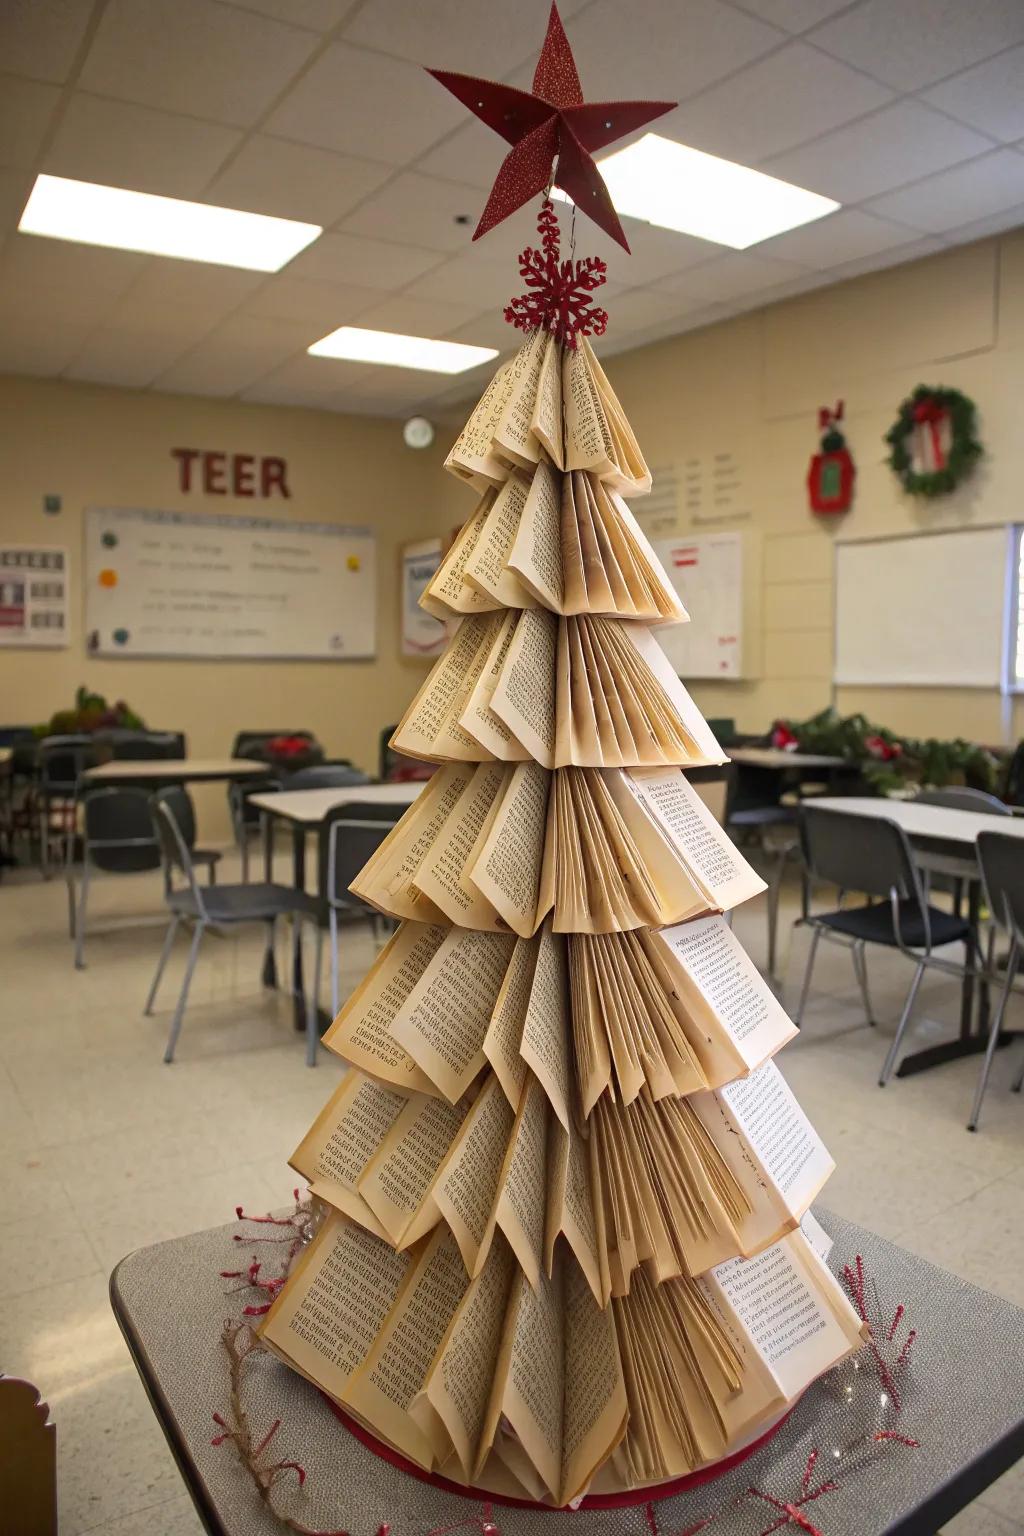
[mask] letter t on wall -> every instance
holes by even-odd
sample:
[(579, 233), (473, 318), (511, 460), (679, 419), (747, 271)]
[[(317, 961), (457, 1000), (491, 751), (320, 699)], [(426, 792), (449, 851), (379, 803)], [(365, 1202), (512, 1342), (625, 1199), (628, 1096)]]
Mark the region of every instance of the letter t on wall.
[(178, 460), (179, 470), (179, 489), (183, 492), (189, 492), (192, 488), (192, 465), (200, 456), (200, 450), (182, 448), (172, 448), (171, 453), (172, 458)]

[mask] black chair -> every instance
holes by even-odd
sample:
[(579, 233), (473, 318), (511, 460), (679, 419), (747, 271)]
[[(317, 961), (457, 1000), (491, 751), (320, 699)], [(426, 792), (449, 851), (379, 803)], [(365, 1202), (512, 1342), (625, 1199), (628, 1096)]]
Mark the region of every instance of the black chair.
[(256, 794), (274, 793), (284, 788), (282, 775), (269, 773), (230, 784), (228, 790), (229, 807), (234, 838), (240, 853), (241, 861), (242, 881), (247, 883), (249, 879), (249, 838), (261, 828), (262, 816), (258, 808), (250, 804), (250, 797)]
[(320, 829), (318, 843), (318, 892), (320, 911), (314, 975), (319, 980), (322, 951), (323, 922), (328, 926), (330, 946), (332, 1014), (336, 1017), (340, 1008), (339, 923), (342, 916), (371, 917), (375, 926), (382, 920), (381, 915), (349, 890), (349, 886), (404, 814), (407, 806), (374, 802), (351, 802), (331, 811)]
[(933, 954), (933, 947), (960, 942), (970, 956), (970, 925), (960, 917), (929, 906), (903, 830), (894, 821), (817, 807), (811, 802), (800, 808), (804, 860), (813, 879), (875, 898), (866, 905), (810, 914), (805, 920), (813, 931), (798, 1009), (793, 1020), (799, 1025), (805, 1009), (817, 947), (822, 936), (849, 947), (869, 1024), (874, 1023), (869, 995), (865, 951), (868, 943), (898, 949), (916, 964), (894, 1037), (878, 1079), (881, 1087), (890, 1079), (925, 970), (930, 967), (963, 977), (964, 968)]
[[(986, 899), (994, 925), (1010, 937), (1010, 947), (1000, 999), (990, 1021), (988, 1042), (978, 1081), (967, 1129), (976, 1131), (993, 1059), (998, 1043), (1009, 997), (1018, 972), (1024, 940), (1024, 849), (1019, 839), (997, 831), (985, 831), (978, 836), (976, 847)], [(1012, 1084), (1013, 1091), (1019, 1093), (1024, 1083), (1024, 1068)]]
[[(189, 850), (173, 812), (173, 800), (166, 790), (149, 798), (152, 823), (165, 866), (166, 881), (165, 898), (171, 916), (156, 972), (143, 1011), (151, 1015), (159, 985), (179, 927), (191, 923), (193, 931), (185, 973), (174, 1012), (164, 1056), (165, 1064), (173, 1061), (202, 935), (209, 927), (218, 930), (247, 923), (264, 923), (270, 931), (271, 944), (277, 918), (292, 914), (300, 921), (305, 918), (316, 926), (320, 910), (317, 898), (290, 887), (268, 883), (222, 885), (202, 888), (197, 880)], [(306, 999), (307, 1062), (315, 1066), (318, 1039), (315, 1001), (311, 993)], [(183, 885), (175, 886), (175, 876), (183, 877)]]
[[(197, 830), (194, 806), (191, 796), (183, 785), (166, 786), (159, 793), (163, 794), (165, 801), (171, 809), (184, 839), (194, 865), (198, 865), (206, 870), (208, 883), (213, 886), (216, 882), (216, 867), (222, 856), (221, 850), (200, 847), (196, 845)], [(150, 796), (155, 791), (149, 790)]]
[(158, 732), (138, 730), (117, 729), (95, 733), (98, 755), (108, 755), (112, 760), (133, 761), (146, 761), (179, 758), (185, 756), (184, 743), (184, 734), (179, 732)]
[(45, 737), (40, 741), (38, 751), (38, 777), (35, 805), (40, 846), (40, 867), (44, 878), (49, 879), (51, 871), (50, 850), (55, 834), (61, 846), (64, 862), (68, 862), (77, 827), (77, 794), (81, 774), (96, 761), (96, 743), (90, 734), (64, 734)]
[(323, 752), (314, 733), (304, 729), (274, 729), (270, 730), (245, 730), (237, 732), (231, 750), (231, 757), (250, 758), (260, 761), (268, 761), (267, 748), (270, 741), (282, 737), (299, 738), (308, 742), (311, 750), (320, 762), (323, 757)]
[(781, 805), (779, 798), (783, 790), (783, 774), (759, 769), (744, 769), (743, 764), (733, 764), (729, 798), (726, 809), (725, 827), (730, 833), (754, 834), (763, 852), (768, 853), (768, 834), (777, 829), (789, 832), (777, 848), (774, 867), (768, 879), (768, 891), (766, 895), (767, 945), (766, 971), (770, 979), (776, 974), (778, 917), (782, 886), (789, 860), (800, 860), (800, 846), (797, 805)]
[(69, 838), (67, 844), (66, 876), (68, 889), (70, 928), (74, 943), (74, 962), (76, 969), (84, 969), (84, 949), (88, 893), (93, 870), (114, 874), (126, 874), (158, 869), (161, 862), (159, 845), (154, 835), (149, 810), (150, 791), (142, 789), (110, 786), (87, 789), (81, 797), (82, 825), (82, 866), (77, 902), (75, 896), (73, 864), (71, 858), (73, 839)]
[(367, 774), (349, 764), (332, 763), (311, 766), (296, 770), (284, 779), (283, 786), (287, 791), (321, 788), (338, 788), (368, 785), (371, 781)]

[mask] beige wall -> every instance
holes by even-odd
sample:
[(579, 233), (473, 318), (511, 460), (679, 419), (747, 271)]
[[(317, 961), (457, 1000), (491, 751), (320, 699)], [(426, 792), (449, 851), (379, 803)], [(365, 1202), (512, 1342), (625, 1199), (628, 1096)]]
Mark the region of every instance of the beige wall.
[[(131, 703), (153, 727), (185, 730), (193, 755), (224, 755), (238, 728), (306, 727), (314, 730), (331, 753), (375, 771), (379, 729), (397, 720), (426, 670), (423, 663), (398, 658), (398, 550), (401, 542), (444, 532), (442, 449), (416, 453), (403, 447), (400, 423), (317, 411), (260, 406), (20, 378), (0, 379), (0, 539), (66, 545), (71, 551), (73, 604), (70, 648), (58, 651), (0, 650), (0, 721), (33, 723), (70, 704), (78, 683)], [(276, 517), (370, 525), (378, 534), (378, 653), (375, 662), (296, 662), (99, 659), (84, 654), (81, 585), (83, 508), (91, 505), (137, 506), (204, 511), (264, 512)], [(180, 445), (287, 458), (292, 499), (259, 501), (181, 493), (170, 449)], [(224, 790), (220, 787), (197, 794), (205, 836), (227, 836)], [(41, 510), (46, 492), (63, 497), (63, 512), (50, 517)]]
[[(802, 716), (829, 703), (832, 691), (833, 539), (1024, 519), (1019, 487), (1024, 481), (1024, 438), (1019, 421), (1024, 378), (1024, 230), (814, 292), (691, 334), (610, 358), (607, 369), (652, 468), (672, 467), (681, 477), (686, 461), (733, 450), (743, 479), (738, 502), (747, 519), (699, 524), (677, 509), (676, 530), (740, 527), (750, 550), (754, 589), (747, 601), (751, 679), (733, 683), (696, 683), (692, 689), (706, 715), (735, 717), (741, 729), (762, 730), (778, 715)], [(903, 397), (919, 383), (960, 387), (977, 402), (986, 459), (969, 483), (938, 502), (921, 505), (906, 497), (886, 465), (883, 438)], [(862, 710), (881, 722), (910, 732), (967, 736), (995, 743), (1002, 739), (1001, 702), (996, 691), (844, 688), (835, 700), (842, 711)], [(816, 408), (845, 398), (847, 437), (857, 465), (855, 506), (844, 519), (817, 519), (809, 512), (804, 478), (816, 441)], [(871, 622), (871, 594), (865, 593), (865, 623)], [(1024, 732), (1024, 710), (1014, 732)]]

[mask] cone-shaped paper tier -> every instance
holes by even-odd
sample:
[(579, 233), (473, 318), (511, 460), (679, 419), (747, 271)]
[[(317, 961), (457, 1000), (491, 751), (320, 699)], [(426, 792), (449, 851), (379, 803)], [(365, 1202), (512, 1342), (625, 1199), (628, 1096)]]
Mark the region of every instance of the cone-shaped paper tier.
[(687, 616), (623, 497), (647, 492), (651, 479), (620, 405), (585, 340), (572, 352), (538, 332), (498, 371), (449, 455), (446, 467), (480, 491), (480, 500), (424, 596), (424, 608), (459, 625), (392, 738), (396, 749), (441, 765), (352, 885), (354, 893), (401, 924), (324, 1038), (351, 1069), (291, 1160), (332, 1214), (266, 1320), (264, 1339), (403, 1455), (460, 1483), (561, 1504), (584, 1492), (654, 1485), (720, 1458), (773, 1420), (813, 1378), (858, 1344), (859, 1321), (798, 1225), (834, 1165), (771, 1059), (795, 1029), (721, 915), (765, 888), (686, 779), (684, 770), (727, 760), (655, 639), (658, 626)]

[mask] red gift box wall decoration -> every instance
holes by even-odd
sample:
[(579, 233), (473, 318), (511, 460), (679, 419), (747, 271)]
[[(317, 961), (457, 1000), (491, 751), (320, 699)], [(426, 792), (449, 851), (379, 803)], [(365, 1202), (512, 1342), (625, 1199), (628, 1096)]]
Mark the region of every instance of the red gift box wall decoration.
[(840, 399), (834, 409), (823, 407), (819, 409), (818, 426), (821, 433), (820, 450), (811, 459), (807, 479), (811, 510), (816, 514), (825, 516), (843, 513), (849, 510), (852, 502), (855, 476), (855, 466), (839, 425), (844, 415), (844, 402)]

